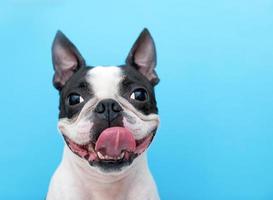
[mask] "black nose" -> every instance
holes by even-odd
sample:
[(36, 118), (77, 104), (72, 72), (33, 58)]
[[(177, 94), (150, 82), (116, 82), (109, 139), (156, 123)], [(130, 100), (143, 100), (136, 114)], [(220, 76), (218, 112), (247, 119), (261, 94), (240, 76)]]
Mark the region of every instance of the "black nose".
[(101, 101), (96, 105), (95, 111), (100, 119), (106, 120), (110, 122), (117, 118), (122, 110), (122, 109), (118, 102), (112, 99), (105, 99)]

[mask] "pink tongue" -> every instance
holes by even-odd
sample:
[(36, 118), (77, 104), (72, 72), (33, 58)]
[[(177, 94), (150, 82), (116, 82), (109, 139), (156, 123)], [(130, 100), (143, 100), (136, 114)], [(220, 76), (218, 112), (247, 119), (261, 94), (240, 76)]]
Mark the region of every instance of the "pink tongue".
[(125, 128), (121, 127), (110, 127), (112, 128), (105, 129), (100, 135), (97, 141), (95, 146), (95, 150), (101, 152), (104, 156), (105, 154), (112, 157), (118, 157), (122, 152), (123, 151), (134, 152), (136, 148), (136, 143), (134, 138), (131, 132)]

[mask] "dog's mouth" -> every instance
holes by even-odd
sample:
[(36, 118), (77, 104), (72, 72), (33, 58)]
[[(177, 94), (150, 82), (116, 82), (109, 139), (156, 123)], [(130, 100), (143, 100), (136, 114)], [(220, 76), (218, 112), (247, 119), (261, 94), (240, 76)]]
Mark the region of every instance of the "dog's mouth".
[(127, 129), (123, 127), (113, 127), (103, 130), (96, 142), (90, 142), (86, 144), (82, 145), (76, 143), (67, 137), (63, 136), (66, 142), (71, 151), (82, 158), (86, 159), (91, 165), (110, 166), (122, 165), (127, 164), (127, 165), (131, 164), (134, 159), (135, 158), (146, 150), (154, 137), (154, 133), (152, 133), (143, 138), (139, 140), (134, 139), (133, 134)]

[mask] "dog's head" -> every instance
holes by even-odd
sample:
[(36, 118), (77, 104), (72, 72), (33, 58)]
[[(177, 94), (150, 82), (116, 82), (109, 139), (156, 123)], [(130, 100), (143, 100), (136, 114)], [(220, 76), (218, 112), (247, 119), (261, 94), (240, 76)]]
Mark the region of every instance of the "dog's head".
[(86, 66), (85, 61), (77, 49), (62, 32), (58, 32), (55, 37), (52, 48), (52, 55), (54, 68), (55, 72), (53, 82), (55, 88), (59, 90), (60, 98), (58, 127), (71, 151), (88, 162), (91, 166), (108, 171), (119, 170), (131, 164), (136, 157), (145, 151), (151, 142), (154, 136), (159, 123), (158, 111), (154, 91), (154, 87), (159, 81), (158, 77), (155, 71), (156, 61), (156, 52), (154, 42), (148, 30), (144, 29), (133, 46), (126, 60), (126, 64), (119, 66)]

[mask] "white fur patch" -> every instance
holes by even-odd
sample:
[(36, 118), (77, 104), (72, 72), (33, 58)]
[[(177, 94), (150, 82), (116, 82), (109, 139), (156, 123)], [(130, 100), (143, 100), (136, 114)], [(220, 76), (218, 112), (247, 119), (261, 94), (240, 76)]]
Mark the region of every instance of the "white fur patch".
[(91, 100), (85, 104), (80, 113), (77, 117), (72, 119), (64, 118), (59, 119), (58, 126), (59, 131), (66, 136), (79, 144), (85, 144), (89, 142), (90, 138), (90, 131), (93, 127), (93, 123), (90, 119), (91, 115), (92, 117), (92, 112), (90, 112), (90, 109), (94, 109), (94, 106), (96, 102), (96, 99)]
[(140, 112), (125, 99), (119, 96), (118, 100), (124, 110), (124, 116), (123, 120), (124, 126), (132, 132), (136, 140), (137, 139), (138, 140), (143, 138), (150, 134), (155, 129), (159, 126), (160, 120), (158, 115), (153, 113), (148, 115), (145, 115)]
[(87, 76), (87, 80), (92, 87), (92, 89), (94, 92), (95, 97), (99, 98), (97, 99), (113, 98), (115, 99), (119, 94), (119, 84), (122, 79), (122, 72), (120, 68), (121, 67), (111, 66), (106, 67), (100, 66), (98, 66), (88, 72)]

